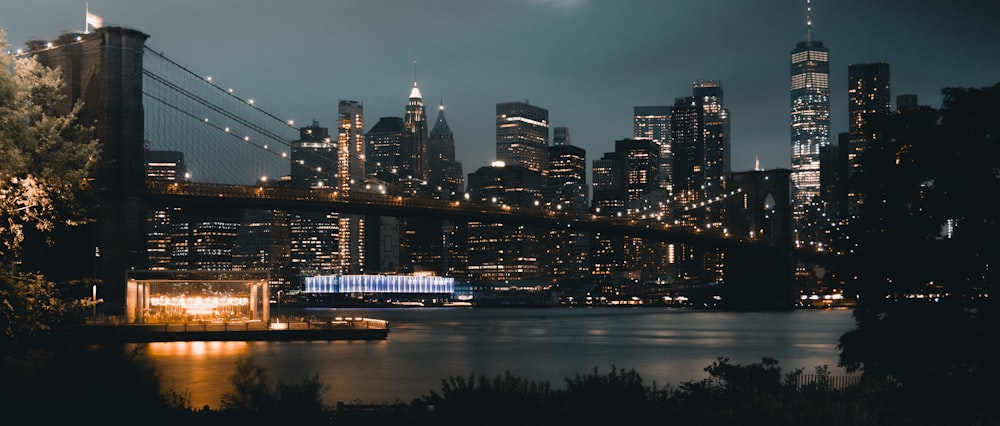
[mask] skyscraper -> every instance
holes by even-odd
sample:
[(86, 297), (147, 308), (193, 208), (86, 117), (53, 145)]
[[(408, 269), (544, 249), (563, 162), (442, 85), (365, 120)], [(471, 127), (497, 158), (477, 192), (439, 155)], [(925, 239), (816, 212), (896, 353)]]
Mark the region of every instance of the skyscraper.
[(626, 204), (630, 214), (638, 209), (636, 204), (659, 187), (659, 158), (660, 146), (652, 140), (646, 139), (623, 139), (615, 141), (615, 150), (618, 157), (622, 162), (621, 167), (623, 171), (625, 196)]
[(310, 126), (300, 128), (300, 138), (292, 142), (291, 183), (292, 187), (302, 189), (314, 187), (334, 187), (337, 183), (334, 177), (338, 172), (338, 146), (331, 139), (327, 128), (320, 126), (318, 122), (314, 120)]
[(586, 151), (580, 147), (566, 144), (564, 145), (555, 145), (549, 148), (546, 185), (548, 189), (545, 199), (551, 204), (550, 209), (571, 211), (585, 214), (589, 206), (589, 191), (586, 174)]
[(713, 80), (696, 80), (693, 84), (693, 94), (697, 102), (702, 108), (703, 113), (705, 146), (704, 161), (706, 197), (714, 197), (720, 195), (723, 191), (724, 176), (731, 171), (731, 139), (729, 110), (724, 107), (723, 96), (723, 90), (721, 82)]
[(381, 117), (377, 123), (366, 134), (366, 173), (377, 179), (385, 181), (398, 181), (398, 177), (403, 170), (401, 158), (403, 141), (405, 132), (405, 126), (402, 117)]
[[(451, 221), (429, 218), (407, 218), (401, 220), (405, 227), (401, 252), (404, 272), (431, 272), (445, 276), (455, 266), (451, 260), (454, 252), (456, 225)], [(427, 143), (427, 166), (426, 185), (421, 185), (420, 195), (442, 199), (452, 199), (460, 195), (464, 188), (461, 166), (455, 159), (454, 136), (444, 114), (443, 101), (438, 108), (438, 116), (430, 133)]]
[(144, 152), (145, 157), (146, 175), (146, 180), (163, 181), (187, 181), (187, 171), (183, 152), (177, 151), (162, 151), (148, 150)]
[[(338, 133), (338, 178), (341, 197), (347, 197), (352, 190), (356, 191), (364, 188), (364, 139), (363, 106), (359, 101), (341, 100), (338, 105), (338, 114), (340, 118)], [(364, 263), (364, 234), (365, 228), (363, 215), (342, 215), (339, 219), (339, 235), (338, 240), (339, 268), (342, 273), (356, 274), (362, 272)]]
[(670, 128), (671, 106), (635, 106), (634, 111), (634, 131), (633, 138), (638, 139), (651, 139), (660, 147), (659, 181), (662, 188), (671, 191), (671, 149)]
[[(148, 264), (150, 270), (165, 270), (171, 267), (171, 249), (172, 228), (175, 218), (180, 212), (180, 207), (173, 206), (160, 208), (150, 209), (147, 218), (147, 246)], [(151, 181), (162, 181), (175, 182), (188, 180), (183, 152), (175, 151), (154, 151), (148, 150), (144, 152), (146, 171), (146, 180)]]
[(571, 145), (570, 135), (569, 128), (565, 126), (561, 126), (553, 128), (553, 141), (552, 145), (555, 146)]
[[(331, 212), (290, 212), (288, 219), (290, 269), (289, 276), (294, 280), (301, 280), (304, 276), (338, 273), (338, 260), (339, 214)], [(337, 176), (340, 160), (338, 143), (330, 137), (328, 128), (322, 127), (314, 120), (310, 126), (300, 128), (300, 139), (292, 142), (291, 187), (300, 189), (318, 187), (339, 187), (340, 181)]]
[(439, 187), (443, 188), (437, 193), (444, 194), (443, 198), (450, 198), (451, 193), (459, 193), (463, 191), (464, 181), (461, 163), (456, 161), (454, 135), (449, 126), (444, 113), (445, 108), (443, 102), (438, 107), (438, 116), (430, 133), (427, 145), (428, 169), (428, 184), (435, 188)]
[(915, 110), (918, 108), (918, 99), (916, 94), (901, 94), (896, 97), (896, 104), (897, 112), (907, 112)]
[(428, 130), (426, 113), (421, 94), (416, 81), (414, 81), (405, 110), (404, 121), (406, 132), (404, 136), (403, 153), (403, 165), (406, 175), (420, 181), (426, 180), (428, 171), (428, 161), (427, 148)]
[(339, 183), (338, 187), (342, 192), (359, 189), (364, 180), (364, 168), (365, 154), (364, 139), (363, 106), (360, 102), (351, 100), (341, 100), (338, 104), (338, 110), (339, 122), (337, 138), (338, 150), (338, 160), (337, 171)]
[[(571, 145), (568, 127), (555, 127), (554, 132), (554, 145), (549, 148), (547, 171), (545, 201), (546, 206), (550, 211), (561, 212), (586, 213), (589, 207), (589, 193), (586, 174), (586, 152), (583, 148)], [(541, 265), (543, 274), (557, 280), (582, 279), (588, 275), (589, 268), (587, 234), (575, 229), (554, 228), (545, 230), (545, 237), (542, 242), (544, 249)]]
[[(539, 279), (540, 275), (539, 259), (542, 251), (540, 243), (541, 230), (537, 227), (514, 224), (469, 221), (467, 235), (467, 279), (474, 282), (487, 283), (497, 281)], [(541, 190), (544, 179), (540, 172), (530, 170), (521, 165), (502, 165), (498, 162), (491, 166), (482, 167), (469, 175), (468, 192), (472, 201), (476, 202), (494, 204), (500, 209), (518, 208), (525, 209), (539, 205), (542, 199)]]
[(548, 113), (546, 109), (531, 105), (525, 102), (511, 102), (509, 103), (497, 103), (496, 108), (496, 159), (508, 165), (518, 165), (535, 172), (543, 172), (546, 162), (549, 132)]
[(692, 96), (677, 98), (671, 110), (670, 127), (671, 131), (672, 179), (672, 189), (681, 207), (720, 195), (723, 191), (723, 181), (725, 174), (730, 171), (730, 122), (729, 111), (723, 105), (723, 92), (721, 83), (713, 80), (697, 80), (693, 82)]
[(793, 220), (801, 220), (806, 205), (820, 195), (820, 150), (830, 142), (830, 133), (829, 52), (822, 42), (812, 39), (811, 7), (807, 1), (807, 26), (805, 40), (798, 43), (795, 49), (791, 51), (791, 72), (790, 89), (791, 111), (791, 179), (795, 189), (793, 201)]
[(890, 68), (888, 63), (880, 62), (878, 63), (850, 64), (848, 68), (849, 126), (849, 132), (850, 136), (848, 158), (853, 173), (861, 166), (857, 163), (857, 158), (875, 138), (875, 129), (870, 126), (870, 121), (876, 116), (889, 114), (891, 110), (890, 81)]
[[(849, 125), (849, 138), (847, 156), (849, 167), (848, 175), (852, 175), (860, 171), (861, 167), (859, 157), (871, 143), (877, 139), (877, 129), (872, 125), (872, 120), (878, 116), (887, 115), (891, 112), (890, 79), (890, 71), (889, 64), (884, 62), (877, 63), (851, 64), (848, 67)], [(855, 215), (860, 212), (862, 200), (859, 194), (849, 192), (847, 198), (848, 215)]]
[(705, 177), (703, 165), (705, 154), (704, 135), (705, 131), (704, 114), (703, 108), (699, 106), (697, 98), (693, 97), (677, 98), (672, 109), (671, 126), (672, 154), (672, 178), (673, 192), (681, 205), (687, 205), (704, 198), (703, 187)]

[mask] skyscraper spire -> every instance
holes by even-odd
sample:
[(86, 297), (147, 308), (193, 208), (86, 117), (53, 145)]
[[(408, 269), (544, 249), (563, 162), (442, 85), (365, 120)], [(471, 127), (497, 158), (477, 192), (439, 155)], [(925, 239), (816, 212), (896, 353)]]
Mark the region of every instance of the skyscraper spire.
[(791, 143), (792, 147), (791, 166), (791, 179), (796, 188), (793, 206), (793, 221), (800, 224), (805, 218), (805, 213), (815, 198), (821, 196), (820, 177), (820, 149), (830, 143), (830, 128), (829, 51), (821, 41), (813, 40), (812, 27), (811, 0), (806, 0), (806, 29), (805, 40), (798, 43), (791, 53), (790, 99), (791, 103)]
[(807, 23), (806, 32), (806, 42), (811, 42), (812, 29), (811, 12), (811, 0), (806, 0), (806, 25)]
[(403, 167), (413, 176), (421, 180), (427, 179), (427, 140), (428, 136), (426, 115), (421, 93), (415, 80), (405, 109), (404, 124), (406, 131), (404, 139), (404, 150), (401, 154), (404, 158)]

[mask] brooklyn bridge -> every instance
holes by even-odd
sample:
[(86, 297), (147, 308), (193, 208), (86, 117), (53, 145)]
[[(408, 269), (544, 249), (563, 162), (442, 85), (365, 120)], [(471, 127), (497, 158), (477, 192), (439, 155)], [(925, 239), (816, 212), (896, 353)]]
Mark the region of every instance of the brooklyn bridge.
[[(644, 240), (686, 245), (724, 253), (726, 285), (731, 291), (733, 303), (743, 308), (772, 308), (791, 288), (796, 262), (829, 263), (834, 258), (811, 247), (797, 247), (791, 223), (789, 170), (735, 172), (726, 177), (726, 195), (676, 206), (675, 210), (717, 205), (725, 211), (724, 228), (707, 229), (685, 226), (659, 216), (618, 218), (594, 214), (507, 205), (460, 197), (440, 199), (407, 196), (344, 186), (298, 189), (267, 183), (290, 173), (292, 142), (300, 133), (293, 123), (216, 84), (147, 44), (148, 35), (133, 29), (105, 26), (90, 33), (65, 34), (50, 43), (35, 43), (27, 53), (47, 66), (61, 69), (65, 82), (64, 113), (80, 100), (84, 106), (78, 116), (82, 123), (94, 126), (103, 151), (96, 181), (99, 192), (93, 247), (101, 258), (92, 273), (102, 280), (104, 299), (113, 302), (123, 297), (127, 270), (148, 270), (147, 237), (149, 211), (167, 207), (215, 213), (236, 213), (252, 209), (335, 213), (384, 217), (439, 219), (457, 222), (481, 222), (525, 225), (546, 229), (569, 229), (585, 233), (638, 236)], [(144, 155), (153, 149), (183, 152), (192, 174), (190, 180), (169, 182), (148, 179)]]

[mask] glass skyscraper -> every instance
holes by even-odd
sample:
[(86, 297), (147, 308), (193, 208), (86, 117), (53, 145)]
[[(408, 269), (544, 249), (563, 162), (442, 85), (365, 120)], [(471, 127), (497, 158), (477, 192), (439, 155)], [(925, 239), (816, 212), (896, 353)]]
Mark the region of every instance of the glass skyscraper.
[(661, 188), (671, 190), (671, 145), (670, 132), (671, 106), (635, 106), (634, 111), (634, 139), (650, 139), (657, 143), (660, 148), (659, 180)]
[(830, 143), (830, 130), (829, 52), (822, 42), (812, 39), (811, 20), (807, 19), (806, 38), (791, 51), (791, 72), (790, 89), (791, 111), (791, 179), (795, 189), (793, 200), (793, 220), (801, 220), (807, 205), (820, 195), (820, 149)]
[(891, 111), (890, 78), (890, 68), (888, 63), (881, 62), (877, 63), (852, 64), (848, 65), (849, 127), (850, 136), (848, 157), (853, 171), (858, 168), (857, 157), (875, 137), (874, 130), (869, 124), (870, 120), (874, 117), (882, 115), (888, 115)]
[(542, 172), (547, 163), (549, 128), (548, 119), (548, 110), (522, 102), (512, 102), (508, 103), (497, 103), (496, 108), (496, 159), (503, 162), (507, 165), (518, 165), (534, 172)]
[[(858, 157), (877, 139), (877, 130), (872, 124), (872, 120), (879, 116), (889, 115), (891, 111), (890, 80), (890, 68), (888, 63), (880, 62), (878, 63), (850, 64), (848, 68), (849, 126), (849, 137), (847, 155), (847, 160), (849, 167), (848, 175), (852, 175), (861, 171), (861, 164)], [(863, 200), (859, 194), (850, 191), (847, 195), (847, 213), (852, 216), (860, 214)]]

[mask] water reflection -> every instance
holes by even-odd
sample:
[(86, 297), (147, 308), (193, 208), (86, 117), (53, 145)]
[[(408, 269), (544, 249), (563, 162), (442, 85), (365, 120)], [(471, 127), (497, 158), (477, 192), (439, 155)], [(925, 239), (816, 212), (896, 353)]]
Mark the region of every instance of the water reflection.
[(778, 359), (784, 372), (800, 367), (811, 372), (814, 366), (829, 365), (833, 374), (843, 374), (835, 367), (838, 354), (836, 343), (839, 336), (854, 326), (850, 311), (801, 311), (770, 313), (729, 313), (647, 308), (535, 309), (406, 308), (375, 310), (302, 310), (301, 315), (322, 318), (338, 316), (364, 316), (390, 320), (390, 337), (384, 341), (284, 342), (189, 342), (147, 344), (143, 349), (160, 371), (165, 385), (189, 392), (194, 406), (209, 405), (216, 408), (223, 393), (231, 391), (228, 381), (238, 358), (252, 356), (273, 377), (291, 384), (316, 374), (331, 388), (324, 396), (329, 405), (339, 401), (376, 402), (411, 399), (440, 388), (442, 380), (452, 376), (484, 375), (491, 377), (508, 372), (535, 380), (546, 380), (556, 387), (564, 387), (564, 379), (591, 372), (595, 366), (606, 373), (611, 367), (634, 368), (648, 381), (663, 385), (705, 378), (704, 368), (723, 355), (735, 363), (759, 362), (764, 356)]

